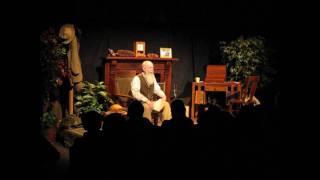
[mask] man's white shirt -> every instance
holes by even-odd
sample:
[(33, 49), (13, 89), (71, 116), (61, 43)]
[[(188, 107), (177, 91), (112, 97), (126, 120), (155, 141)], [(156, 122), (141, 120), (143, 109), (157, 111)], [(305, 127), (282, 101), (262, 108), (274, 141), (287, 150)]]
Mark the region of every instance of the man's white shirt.
[[(133, 97), (140, 101), (145, 102), (148, 100), (144, 95), (140, 93), (141, 84), (140, 82), (140, 78), (137, 76), (135, 76), (131, 82), (131, 90)], [(159, 85), (155, 79), (154, 84), (154, 94), (155, 94), (162, 98), (163, 97), (165, 96), (164, 92), (161, 89)]]

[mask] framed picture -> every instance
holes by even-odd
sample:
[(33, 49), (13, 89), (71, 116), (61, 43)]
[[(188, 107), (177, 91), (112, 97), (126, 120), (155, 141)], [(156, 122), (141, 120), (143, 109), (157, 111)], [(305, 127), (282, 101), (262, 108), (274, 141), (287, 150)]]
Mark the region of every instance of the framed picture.
[(170, 48), (160, 48), (160, 58), (172, 58), (172, 49)]
[(135, 56), (138, 57), (145, 57), (146, 55), (146, 46), (144, 41), (135, 41), (134, 44), (134, 48)]

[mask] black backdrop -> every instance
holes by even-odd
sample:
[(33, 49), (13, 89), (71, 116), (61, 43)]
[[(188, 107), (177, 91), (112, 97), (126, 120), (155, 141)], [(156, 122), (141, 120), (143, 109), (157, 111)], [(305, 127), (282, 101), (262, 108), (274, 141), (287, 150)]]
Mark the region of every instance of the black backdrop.
[[(209, 64), (220, 64), (219, 41), (227, 41), (235, 39), (240, 36), (260, 35), (266, 38), (269, 46), (276, 50), (278, 42), (275, 31), (276, 28), (274, 24), (277, 19), (276, 13), (277, 5), (272, 1), (233, 1), (229, 0), (221, 2), (201, 2), (169, 1), (165, 0), (163, 1), (151, 1), (147, 2), (139, 1), (126, 2), (122, 1), (106, 2), (91, 1), (87, 2), (55, 2), (51, 5), (47, 5), (40, 9), (40, 16), (46, 18), (41, 20), (40, 27), (41, 31), (49, 27), (53, 27), (57, 29), (65, 23), (73, 23), (81, 29), (82, 33), (80, 40), (81, 45), (80, 50), (80, 55), (83, 67), (84, 79), (89, 81), (102, 80), (104, 71), (102, 58), (104, 57), (106, 49), (109, 48), (116, 50), (121, 49), (133, 50), (133, 41), (140, 40), (146, 41), (147, 53), (153, 52), (159, 54), (159, 47), (171, 47), (173, 50), (173, 57), (181, 59), (173, 65), (173, 79), (172, 83), (177, 87), (178, 96), (184, 98), (188, 102), (191, 92), (191, 82), (195, 76), (200, 76), (203, 80), (205, 73), (205, 67)], [(277, 56), (274, 56), (272, 61), (278, 61)]]

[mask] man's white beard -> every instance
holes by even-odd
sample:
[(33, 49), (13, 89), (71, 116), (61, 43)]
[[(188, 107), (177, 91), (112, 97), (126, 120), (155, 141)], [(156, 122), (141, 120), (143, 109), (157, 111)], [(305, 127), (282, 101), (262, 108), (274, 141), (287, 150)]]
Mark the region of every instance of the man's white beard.
[(154, 73), (144, 73), (143, 75), (148, 85), (149, 86), (153, 84), (155, 80), (155, 78)]

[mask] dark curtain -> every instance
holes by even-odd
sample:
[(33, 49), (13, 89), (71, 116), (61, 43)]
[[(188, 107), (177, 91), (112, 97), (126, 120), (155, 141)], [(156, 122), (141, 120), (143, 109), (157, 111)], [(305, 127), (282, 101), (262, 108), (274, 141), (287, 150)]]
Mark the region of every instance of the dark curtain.
[(147, 53), (155, 53), (159, 54), (160, 47), (169, 47), (173, 49), (173, 57), (180, 59), (173, 66), (173, 77), (171, 94), (181, 98), (185, 98), (188, 104), (191, 93), (191, 83), (196, 75), (203, 80), (205, 76), (205, 69), (207, 64), (220, 64), (221, 59), (219, 53), (219, 41), (227, 41), (235, 39), (242, 35), (261, 35), (269, 39), (274, 39), (272, 32), (274, 12), (274, 3), (270, 1), (255, 2), (251, 1), (232, 1), (209, 3), (205, 1), (196, 3), (192, 2), (178, 1), (163, 1), (155, 3), (143, 3), (115, 1), (114, 2), (92, 1), (86, 3), (72, 2), (65, 4), (63, 9), (68, 9), (68, 11), (62, 11), (60, 4), (56, 3), (41, 9), (41, 15), (46, 17), (47, 21), (41, 21), (41, 30), (53, 25), (57, 29), (65, 23), (71, 23), (76, 25), (82, 30), (82, 34), (80, 38), (80, 55), (83, 67), (84, 79), (88, 81), (92, 81), (96, 80), (103, 81), (104, 75), (103, 59), (107, 48), (117, 50), (122, 49), (133, 50), (133, 41), (138, 40), (145, 41)]
[(183, 98), (187, 101), (191, 94), (191, 83), (195, 76), (200, 76), (203, 80), (205, 76), (205, 69), (207, 64), (219, 62), (218, 50), (210, 46), (215, 46), (219, 41), (213, 42), (212, 43), (209, 32), (194, 32), (186, 27), (142, 27), (136, 26), (134, 27), (103, 27), (97, 28), (83, 27), (82, 30), (80, 53), (83, 69), (84, 79), (88, 81), (93, 81), (97, 80), (102, 81), (104, 80), (104, 70), (103, 59), (108, 48), (115, 50), (123, 49), (128, 50), (133, 50), (133, 42), (136, 40), (141, 40), (146, 42), (146, 53), (155, 53), (159, 54), (160, 47), (168, 47), (172, 48), (173, 57), (180, 59), (173, 64), (172, 84), (171, 95), (176, 97)]

